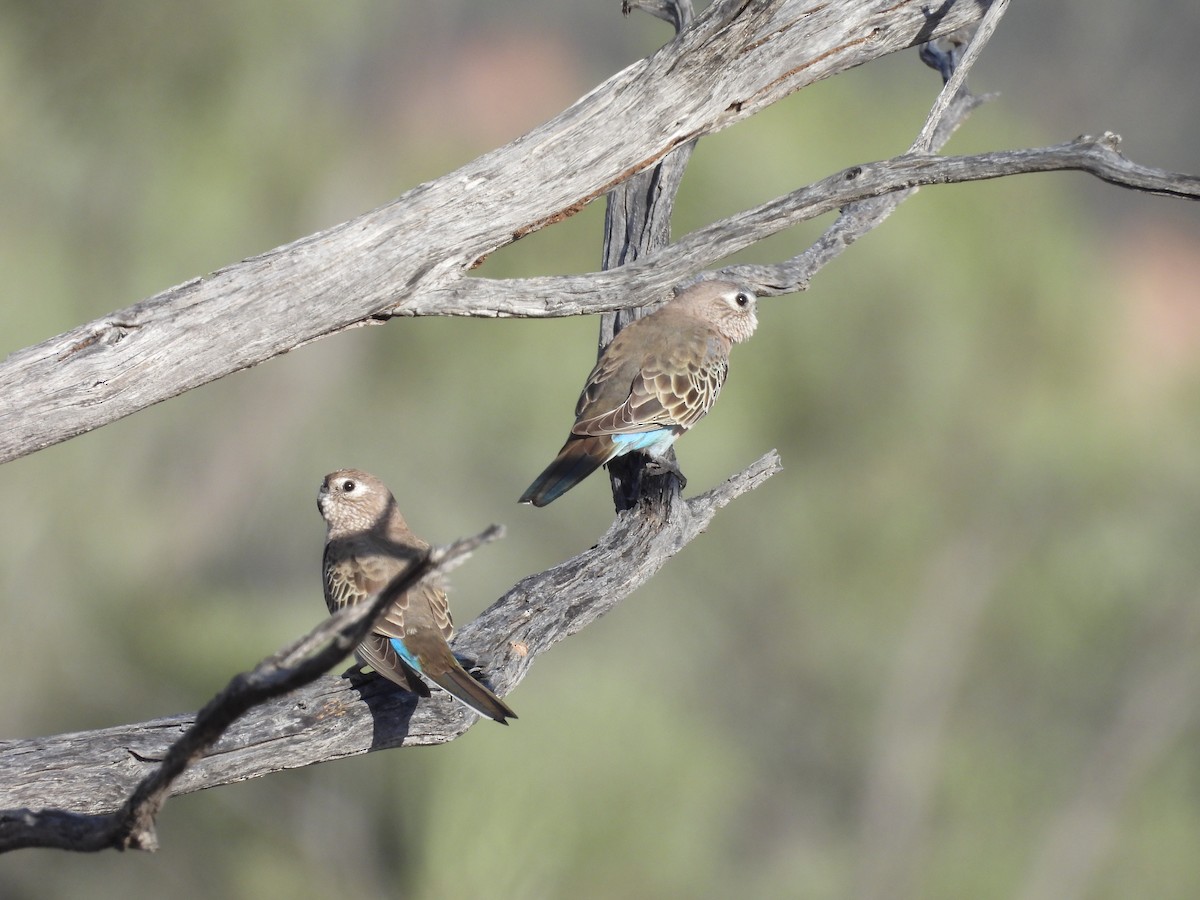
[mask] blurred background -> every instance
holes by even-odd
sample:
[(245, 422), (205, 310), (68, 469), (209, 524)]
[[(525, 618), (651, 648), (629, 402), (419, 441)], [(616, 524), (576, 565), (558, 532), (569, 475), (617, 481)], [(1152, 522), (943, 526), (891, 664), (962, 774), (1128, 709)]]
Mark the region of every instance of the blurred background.
[[(164, 808), (160, 853), (86, 856), (32, 850), (0, 857), (2, 897), (779, 897), (1193, 897), (1200, 894), (1200, 653), (1200, 503), (1200, 209), (1118, 189), (1073, 173), (926, 189), (820, 275), (809, 293), (763, 301), (758, 335), (736, 352), (722, 403), (681, 446), (680, 461), (697, 493), (777, 447), (787, 469), (719, 514), (711, 529), (613, 613), (541, 659), (510, 701), (522, 718), (507, 730), (485, 722), (446, 748), (373, 754), (175, 799)], [(514, 502), (559, 446), (594, 354), (596, 318), (549, 321), (403, 320), (326, 339), (0, 469), (0, 738), (26, 738), (194, 711), (228, 680), (324, 616), (318, 570), (324, 530), (313, 501), (322, 475), (343, 465), (370, 469), (390, 484), (414, 529), (436, 543), (503, 521), (509, 536), (454, 573), (451, 604), (464, 623), (521, 578), (589, 547), (612, 519), (605, 478), (594, 478), (542, 512)], [(621, 17), (618, 4), (232, 0), (223, 4), (0, 1), (0, 355), (30, 345), (183, 281), (352, 217), (520, 135), (670, 37), (668, 27), (646, 16)], [(1200, 8), (1189, 2), (1016, 4), (971, 79), (977, 92), (1002, 92), (958, 133), (949, 153), (1045, 144), (1112, 129), (1137, 162), (1200, 173), (1200, 99), (1191, 87)], [(849, 165), (904, 151), (940, 85), (911, 50), (818, 85), (701, 144), (682, 188), (676, 235)], [(604, 209), (601, 203), (496, 255), (482, 273), (501, 278), (596, 269)], [(804, 249), (829, 219), (780, 235), (735, 260), (773, 261)]]

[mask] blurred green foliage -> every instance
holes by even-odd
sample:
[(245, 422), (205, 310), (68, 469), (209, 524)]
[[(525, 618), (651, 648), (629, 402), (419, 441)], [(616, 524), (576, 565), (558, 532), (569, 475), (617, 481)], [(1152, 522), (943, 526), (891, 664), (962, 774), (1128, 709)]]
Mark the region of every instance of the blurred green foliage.
[[(759, 335), (736, 351), (724, 399), (679, 451), (696, 492), (777, 446), (787, 470), (721, 513), (708, 532), (618, 610), (541, 660), (511, 700), (522, 718), (508, 730), (486, 724), (439, 750), (380, 753), (172, 800), (161, 819), (163, 848), (156, 856), (27, 852), (0, 859), (3, 897), (356, 897), (871, 896), (1002, 898), (1050, 884), (1082, 886), (1090, 897), (1188, 897), (1199, 893), (1198, 679), (1183, 678), (1196, 634), (1200, 382), (1186, 319), (1154, 324), (1130, 285), (1129, 231), (1101, 229), (1064, 179), (1041, 177), (924, 191), (819, 276), (811, 293), (763, 302)], [(0, 579), (3, 736), (17, 738), (117, 724), (197, 708), (226, 680), (323, 616), (318, 574), (323, 529), (313, 501), (323, 473), (349, 464), (374, 471), (392, 486), (412, 526), (436, 542), (503, 520), (510, 535), (454, 574), (451, 601), (464, 622), (520, 578), (588, 547), (612, 517), (604, 478), (594, 478), (543, 512), (517, 507), (514, 499), (557, 449), (594, 351), (595, 320), (405, 321), (343, 333), (1, 468)], [(402, 3), (10, 3), (0, 4), (0, 353), (18, 349), (179, 282), (348, 218), (537, 125), (666, 35), (660, 24), (551, 3), (498, 10)], [(937, 84), (910, 53), (815, 86), (699, 146), (681, 195), (676, 234), (856, 162), (900, 153), (914, 136)], [(496, 277), (593, 270), (599, 255), (600, 203), (496, 255), (483, 271)], [(1008, 103), (979, 110), (953, 148), (1010, 147), (1047, 140)], [(1082, 882), (1044, 855), (1077, 806), (1109, 830)], [(740, 257), (768, 261), (800, 251), (828, 220), (778, 236)], [(1163, 333), (1185, 341), (1187, 353), (1160, 353)]]

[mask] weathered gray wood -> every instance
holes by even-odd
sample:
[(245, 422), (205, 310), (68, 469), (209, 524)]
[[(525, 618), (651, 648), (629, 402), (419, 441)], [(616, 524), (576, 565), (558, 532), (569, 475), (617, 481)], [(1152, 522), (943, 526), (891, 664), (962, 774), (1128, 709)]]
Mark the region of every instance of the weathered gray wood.
[[(674, 201), (696, 144), (694, 139), (675, 148), (651, 168), (638, 173), (613, 189), (607, 196), (601, 267), (604, 271), (616, 270), (669, 245)], [(606, 467), (616, 510), (633, 509), (646, 469), (646, 459), (639, 453), (613, 459)], [(598, 349), (601, 354), (618, 332), (627, 325), (656, 308), (656, 307), (626, 307), (601, 315)], [(652, 0), (647, 4), (639, 4), (640, 8), (673, 24), (678, 35), (694, 18), (690, 0)], [(674, 448), (667, 450), (666, 459), (675, 462)], [(628, 14), (629, 5), (627, 1), (622, 9)]]
[[(774, 451), (714, 489), (686, 501), (673, 494), (653, 499), (663, 514), (647, 517), (636, 510), (621, 513), (595, 547), (545, 572), (529, 576), (458, 633), (455, 651), (482, 664), (489, 682), (503, 697), (519, 683), (540, 653), (599, 618), (646, 581), (676, 552), (706, 529), (716, 512), (742, 493), (752, 490), (781, 468)], [(171, 784), (171, 795), (237, 782), (283, 770), (392, 747), (442, 744), (464, 733), (478, 718), (440, 691), (424, 702), (376, 677), (349, 679), (327, 675), (282, 697), (258, 705), (233, 723), (217, 743)], [(119, 810), (141, 779), (153, 774), (172, 746), (196, 721), (196, 715), (179, 715), (138, 724), (44, 738), (0, 741), (0, 850), (5, 849), (4, 834), (19, 829), (32, 811), (52, 807), (95, 816)], [(51, 818), (68, 828), (78, 824), (57, 814)]]
[[(904, 155), (887, 160), (853, 166), (789, 194), (717, 222), (682, 237), (663, 252), (649, 255), (617, 271), (575, 276), (556, 276), (490, 282), (467, 278), (450, 289), (447, 296), (432, 295), (414, 300), (412, 314), (527, 317), (602, 312), (621, 307), (632, 295), (637, 302), (647, 302), (711, 260), (745, 249), (764, 237), (849, 204), (920, 186), (970, 182), (1038, 172), (1081, 171), (1118, 186), (1181, 199), (1200, 200), (1200, 177), (1161, 170), (1134, 163), (1119, 153), (1120, 136), (1108, 132), (1098, 137), (1086, 136), (1055, 146), (954, 157)], [(779, 273), (776, 266), (730, 268), (766, 295), (802, 290), (807, 282), (791, 280), (804, 273)], [(814, 271), (814, 263), (804, 267), (804, 272)]]
[[(753, 285), (762, 294), (805, 290), (815, 274), (862, 236), (880, 225), (903, 202), (917, 190), (914, 186), (871, 197), (857, 199), (840, 206), (837, 218), (808, 250), (773, 265), (744, 265), (729, 267), (721, 273), (728, 278)], [(935, 66), (944, 79), (943, 87), (907, 155), (927, 155), (940, 151), (974, 108), (988, 99), (972, 96), (966, 88), (967, 76), (1007, 10), (1009, 0), (995, 0), (977, 27), (971, 26), (950, 34), (945, 39), (957, 45), (969, 38), (969, 44), (959, 60), (946, 55), (932, 42), (922, 46), (920, 57), (925, 64)]]
[[(428, 574), (466, 556), (481, 544), (502, 536), (502, 527), (492, 525), (487, 531), (446, 548), (427, 551), (398, 574), (368, 603), (340, 610), (297, 641), (257, 664), (251, 671), (236, 675), (153, 760), (126, 748), (138, 762), (149, 763), (146, 773), (125, 790), (129, 796), (115, 809), (92, 814), (55, 808), (0, 810), (0, 853), (30, 846), (92, 852), (104, 849), (158, 849), (156, 817), (182, 775), (198, 760), (204, 757), (237, 719), (251, 709), (312, 682), (349, 653), (396, 598), (418, 584)], [(33, 768), (40, 768), (42, 783), (54, 784), (61, 780), (61, 772), (77, 767), (77, 757), (62, 757), (54, 747), (40, 747)], [(47, 760), (57, 777), (47, 778)]]
[[(650, 301), (712, 261), (804, 219), (840, 208), (840, 217), (813, 249), (775, 266), (736, 267), (733, 271), (766, 294), (799, 290), (822, 264), (880, 221), (916, 186), (1075, 168), (1122, 186), (1193, 199), (1200, 197), (1200, 179), (1139, 167), (1120, 156), (1115, 135), (1081, 139), (1055, 147), (948, 159), (929, 157), (973, 104), (956, 91), (981, 44), (972, 44), (908, 155), (851, 169), (704, 229), (664, 249), (672, 197), (694, 138), (738, 120), (810, 81), (902, 45), (934, 36), (979, 17), (975, 3), (946, 3), (942, 17), (913, 32), (908, 8), (837, 2), (809, 11), (794, 2), (718, 3), (660, 53), (616, 76), (552, 122), (493, 154), (359, 219), (180, 287), (11, 357), (0, 366), (0, 462), (77, 434), (333, 331), (400, 315), (548, 316), (612, 310)], [(440, 695), (420, 704), (376, 677), (355, 683), (328, 677), (248, 711), (197, 761), (196, 727), (214, 707), (224, 730), (235, 707), (218, 698), (200, 714), (56, 738), (0, 742), (0, 808), (0, 849), (36, 845), (91, 850), (112, 846), (154, 846), (153, 818), (164, 797), (386, 747), (444, 743), (471, 727), (475, 716)], [(518, 684), (538, 654), (612, 608), (706, 527), (716, 510), (778, 470), (778, 458), (771, 454), (715, 490), (683, 502), (670, 478), (651, 479), (632, 495), (599, 545), (574, 559), (522, 582), (460, 633), (455, 649), (482, 662), (501, 696)], [(604, 261), (621, 269), (587, 276), (487, 282), (465, 276), (478, 256), (565, 216), (622, 180), (610, 211)], [(152, 793), (135, 827), (114, 844), (87, 816), (118, 816)], [(652, 0), (635, 4), (682, 26), (690, 18), (685, 4)], [(997, 1), (979, 32), (983, 42), (1006, 6)], [(855, 39), (855, 28), (886, 21), (889, 26)]]
[[(736, 123), (807, 84), (978, 20), (987, 6), (977, 0), (952, 0), (931, 13), (922, 5), (869, 0), (837, 0), (819, 5), (793, 0), (764, 0), (750, 4), (718, 2), (696, 17), (691, 28), (650, 57), (618, 73), (549, 122), (509, 144), (356, 219), (189, 282), (12, 355), (0, 364), (0, 463), (95, 428), (320, 337), (381, 314), (426, 315), (467, 311), (445, 307), (476, 261), (524, 235), (561, 220), (682, 144)], [(644, 302), (662, 294), (671, 281), (657, 276), (641, 284), (628, 272), (620, 303)], [(555, 293), (531, 294), (525, 290), (520, 305), (541, 315), (574, 314), (583, 308), (560, 306)], [(507, 309), (488, 301), (487, 285), (476, 285), (469, 314), (494, 315)]]

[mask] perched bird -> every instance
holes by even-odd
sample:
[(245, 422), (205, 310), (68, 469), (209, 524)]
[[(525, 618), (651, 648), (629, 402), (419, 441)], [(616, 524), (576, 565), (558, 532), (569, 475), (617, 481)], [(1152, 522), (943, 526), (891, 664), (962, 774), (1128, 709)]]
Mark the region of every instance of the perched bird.
[(731, 346), (746, 341), (756, 329), (756, 296), (736, 283), (706, 280), (689, 287), (652, 314), (631, 323), (616, 335), (591, 372), (576, 405), (576, 419), (568, 438), (555, 459), (519, 499), (538, 507), (547, 505), (610, 460), (635, 450), (647, 454), (660, 470), (672, 471), (683, 480), (677, 466), (663, 457), (676, 439), (711, 410), (726, 377)]
[[(326, 603), (331, 613), (347, 606), (369, 601), (411, 562), (429, 549), (429, 544), (411, 532), (387, 487), (371, 474), (349, 468), (326, 475), (318, 494), (318, 507), (328, 526), (323, 561), (323, 578)], [(397, 598), (354, 651), (359, 661), (400, 686), (425, 698), (431, 695), (426, 678), (475, 711), (502, 724), (517, 715), (459, 664), (447, 642), (454, 630), (443, 587), (427, 579)]]

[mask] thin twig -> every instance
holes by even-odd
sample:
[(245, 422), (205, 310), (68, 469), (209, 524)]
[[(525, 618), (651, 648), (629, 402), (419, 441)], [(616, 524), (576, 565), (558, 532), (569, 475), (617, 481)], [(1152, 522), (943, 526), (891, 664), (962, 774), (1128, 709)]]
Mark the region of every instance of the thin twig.
[(1009, 0), (993, 0), (968, 45), (935, 101), (921, 130), (908, 151), (913, 154), (934, 152), (937, 134), (954, 101), (964, 90), (967, 76), (997, 27), (1007, 9)]
[[(791, 258), (770, 266), (752, 265), (730, 267), (723, 273), (737, 280), (755, 284), (761, 291), (769, 284), (778, 292), (785, 292), (789, 284), (796, 290), (806, 289), (816, 273), (864, 235), (882, 224), (897, 207), (917, 191), (915, 187), (853, 202), (841, 208), (839, 216), (809, 249)], [(936, 98), (920, 132), (906, 155), (928, 154), (941, 150), (973, 110), (985, 100), (973, 96), (966, 89), (966, 78), (994, 31), (1007, 6), (1008, 0), (1000, 0), (990, 7), (983, 22), (969, 43), (967, 50), (957, 62), (946, 62), (954, 67)]]

